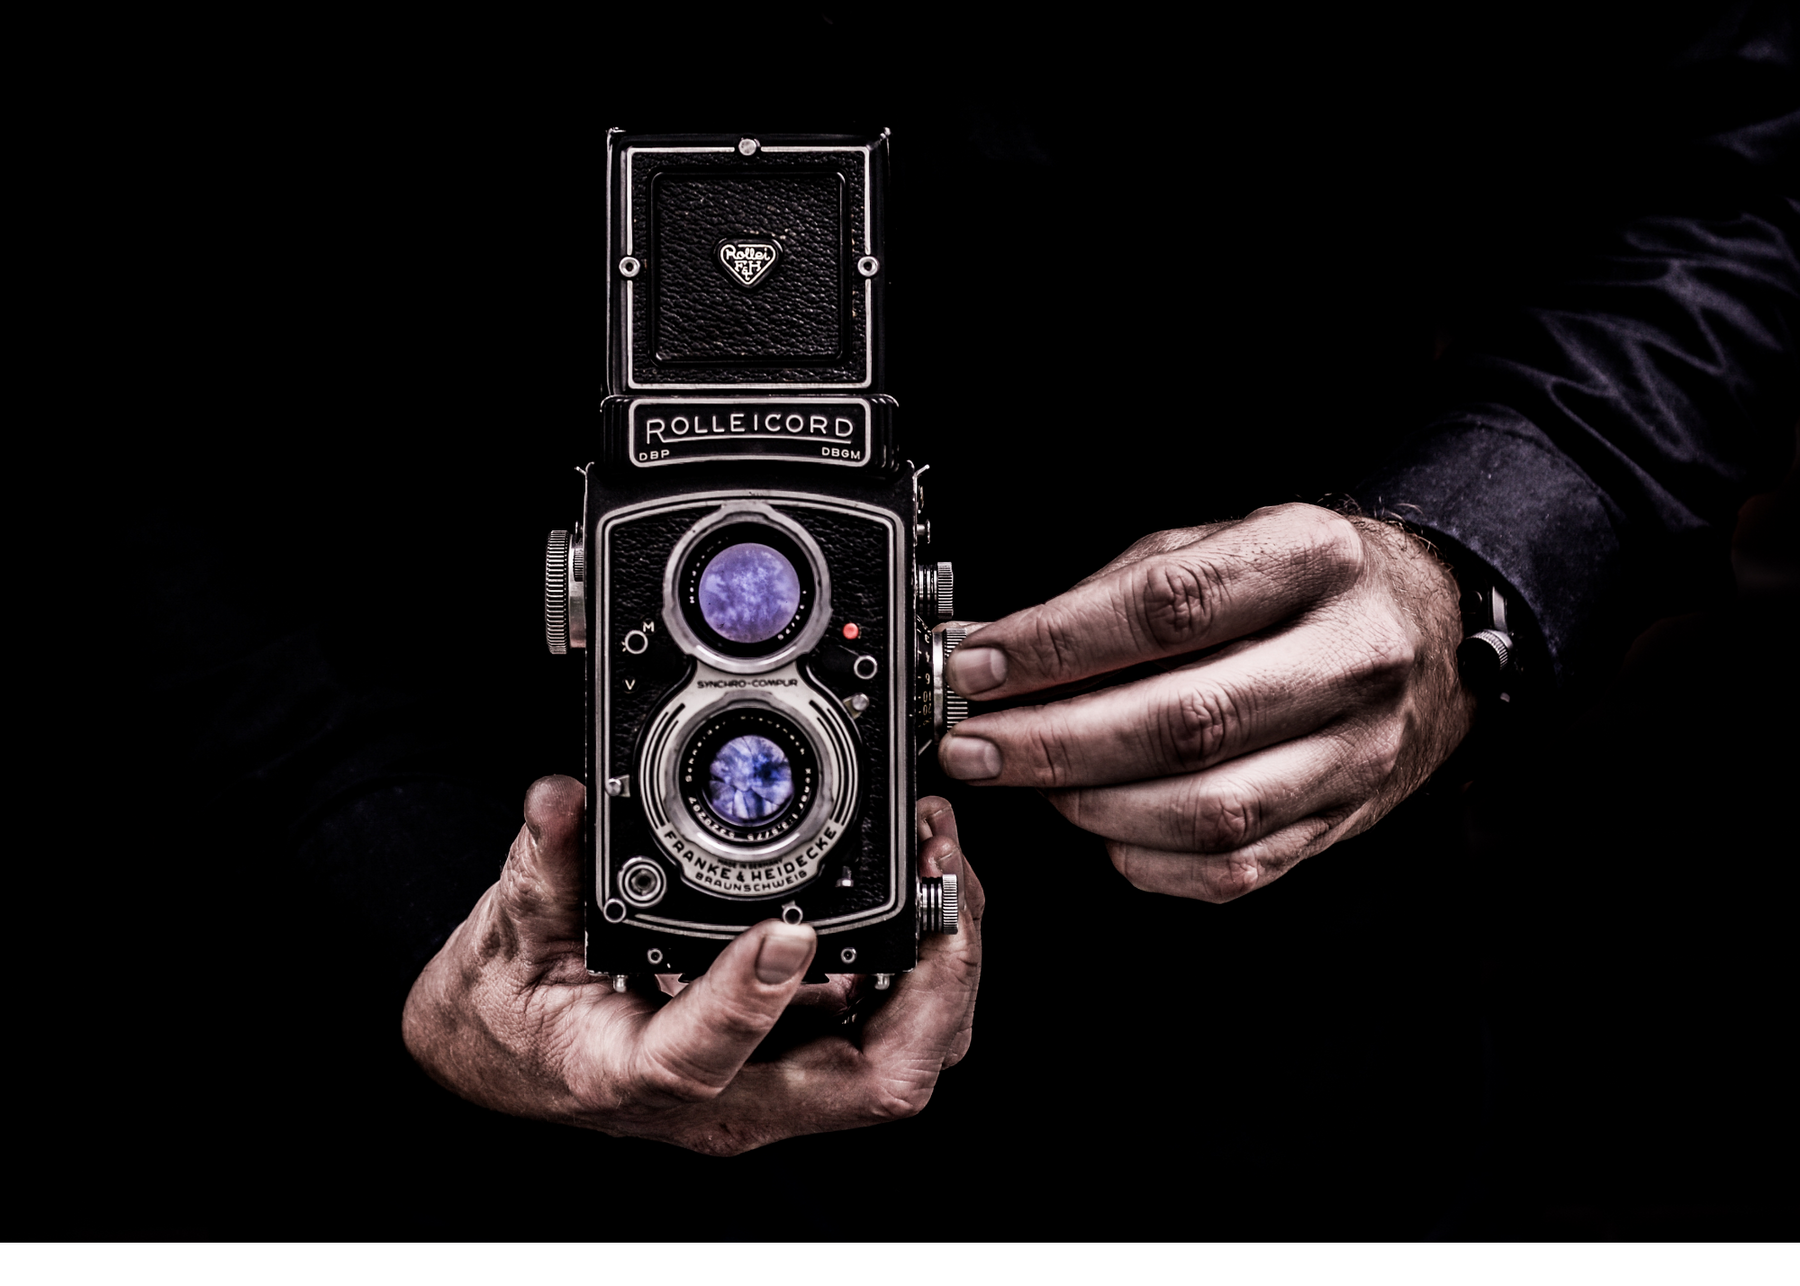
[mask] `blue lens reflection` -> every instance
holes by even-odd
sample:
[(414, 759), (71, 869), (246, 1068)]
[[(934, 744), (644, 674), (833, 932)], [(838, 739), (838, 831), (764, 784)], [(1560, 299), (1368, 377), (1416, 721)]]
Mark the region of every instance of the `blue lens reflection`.
[(707, 625), (729, 641), (745, 644), (762, 642), (779, 634), (792, 619), (800, 603), (800, 582), (792, 563), (778, 551), (762, 543), (748, 542), (729, 546), (714, 557), (700, 575), (698, 590), (699, 609)]
[(707, 794), (713, 808), (723, 819), (742, 824), (751, 824), (773, 816), (785, 807), (793, 795), (792, 773), (787, 755), (772, 741), (752, 733), (734, 738), (721, 747), (712, 760)]

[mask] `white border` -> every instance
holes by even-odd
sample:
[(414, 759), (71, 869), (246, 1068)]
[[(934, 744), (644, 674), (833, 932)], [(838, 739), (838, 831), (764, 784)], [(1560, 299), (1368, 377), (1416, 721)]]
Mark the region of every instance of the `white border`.
[[(916, 1286), (927, 1263), (931, 1286), (988, 1286), (1001, 1281), (1087, 1285), (1096, 1281), (1217, 1286), (1533, 1286), (1690, 1286), (1699, 1281), (1739, 1286), (1790, 1286), (1800, 1268), (1800, 1248), (1791, 1243), (1692, 1244), (1358, 1243), (980, 1242), (739, 1243), (695, 1241), (683, 1244), (479, 1242), (17, 1243), (0, 1248), (0, 1275), (23, 1286), (114, 1286), (121, 1281), (150, 1286), (317, 1286), (321, 1280), (350, 1284), (430, 1283), (434, 1286), (489, 1286), (500, 1280), (587, 1280), (602, 1262), (608, 1276), (678, 1286), (789, 1286), (800, 1262), (854, 1263), (857, 1286)], [(984, 1230), (974, 1217), (957, 1230), (977, 1238)], [(1165, 1227), (1131, 1227), (1120, 1235), (1168, 1233)]]
[[(816, 390), (871, 388), (872, 384), (874, 347), (876, 342), (873, 302), (874, 279), (865, 277), (865, 377), (858, 383), (753, 383), (704, 384), (668, 383), (638, 384), (633, 375), (633, 354), (634, 280), (626, 279), (622, 322), (625, 385), (628, 389), (649, 391)], [(633, 256), (632, 179), (632, 158), (635, 153), (735, 153), (735, 147), (726, 145), (695, 147), (625, 147), (622, 156), (623, 177), (624, 255)], [(861, 152), (864, 157), (864, 255), (873, 254), (871, 213), (873, 173), (872, 160), (873, 143), (855, 147), (815, 146), (767, 146), (759, 150), (770, 153), (832, 153)], [(617, 265), (608, 265), (609, 278)]]

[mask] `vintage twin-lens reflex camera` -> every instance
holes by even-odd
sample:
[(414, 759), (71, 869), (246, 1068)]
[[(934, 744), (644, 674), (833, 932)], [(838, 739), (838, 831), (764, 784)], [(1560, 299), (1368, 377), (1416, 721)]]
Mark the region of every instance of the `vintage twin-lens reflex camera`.
[(815, 926), (821, 942), (812, 970), (875, 974), (878, 988), (915, 964), (921, 932), (956, 932), (956, 880), (918, 878), (914, 759), (964, 709), (942, 683), (947, 634), (930, 626), (951, 616), (951, 565), (923, 560), (922, 469), (900, 455), (884, 379), (884, 203), (888, 137), (640, 135), (613, 130), (607, 147), (608, 392), (580, 525), (551, 534), (546, 563), (546, 626), (551, 651), (586, 648), (588, 817), (585, 829), (587, 965), (622, 986), (630, 973), (700, 973), (735, 935), (767, 917)]

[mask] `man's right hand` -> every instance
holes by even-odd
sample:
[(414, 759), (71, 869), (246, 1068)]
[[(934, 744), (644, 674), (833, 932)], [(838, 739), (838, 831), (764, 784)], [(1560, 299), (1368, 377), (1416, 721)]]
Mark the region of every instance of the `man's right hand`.
[(847, 1007), (861, 980), (845, 975), (822, 987), (801, 985), (817, 944), (813, 929), (766, 920), (738, 936), (701, 977), (668, 1000), (613, 989), (585, 971), (578, 858), (584, 789), (570, 777), (546, 777), (527, 791), (524, 825), (499, 877), (414, 983), (404, 1014), (404, 1036), (410, 1052), (435, 1079), (463, 1097), (503, 1112), (669, 1142), (712, 1155), (733, 1155), (791, 1135), (855, 1127), (914, 1115), (928, 1102), (941, 1070), (960, 1060), (969, 1047), (981, 956), (982, 887), (961, 855), (953, 812), (943, 799), (920, 800), (921, 875), (958, 874), (963, 904), (959, 934), (924, 938), (917, 969), (897, 979), (892, 996), (861, 1023), (859, 1042), (836, 1035), (810, 1040), (765, 1063), (747, 1061), (790, 1003)]

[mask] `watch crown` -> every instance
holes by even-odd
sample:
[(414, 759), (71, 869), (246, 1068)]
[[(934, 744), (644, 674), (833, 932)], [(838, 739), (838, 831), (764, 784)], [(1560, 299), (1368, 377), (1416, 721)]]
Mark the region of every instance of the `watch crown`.
[(1512, 659), (1513, 641), (1508, 633), (1495, 629), (1486, 629), (1464, 638), (1457, 649), (1458, 670), (1465, 684), (1479, 697), (1486, 697), (1496, 690)]

